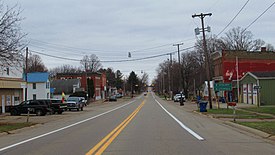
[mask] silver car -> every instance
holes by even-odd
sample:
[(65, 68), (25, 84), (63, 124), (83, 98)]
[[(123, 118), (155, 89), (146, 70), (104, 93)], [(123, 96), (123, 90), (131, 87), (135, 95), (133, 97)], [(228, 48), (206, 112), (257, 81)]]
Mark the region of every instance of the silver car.
[(70, 112), (72, 108), (73, 109), (76, 109), (78, 112), (79, 110), (83, 111), (84, 104), (83, 99), (84, 98), (78, 97), (68, 97), (67, 100), (67, 110), (68, 108)]

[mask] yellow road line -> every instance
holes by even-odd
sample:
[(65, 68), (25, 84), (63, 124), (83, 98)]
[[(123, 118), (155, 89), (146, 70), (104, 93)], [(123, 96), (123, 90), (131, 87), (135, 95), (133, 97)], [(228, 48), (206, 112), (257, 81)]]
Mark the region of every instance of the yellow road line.
[(122, 123), (113, 130), (106, 136), (96, 145), (88, 152), (87, 151), (86, 155), (91, 155), (97, 151), (97, 150), (99, 151), (95, 154), (102, 154), (104, 150), (108, 149), (107, 148), (111, 143), (119, 134), (136, 115), (142, 107), (144, 105), (145, 101), (143, 101), (142, 104), (138, 105), (140, 106), (134, 110)]

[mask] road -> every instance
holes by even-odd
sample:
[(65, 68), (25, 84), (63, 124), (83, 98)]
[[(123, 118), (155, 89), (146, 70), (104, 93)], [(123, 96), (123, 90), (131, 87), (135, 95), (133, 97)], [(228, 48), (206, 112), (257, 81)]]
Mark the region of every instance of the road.
[(275, 154), (275, 144), (256, 136), (226, 125), (219, 120), (213, 119), (194, 113), (187, 109), (188, 103), (184, 106), (179, 106), (178, 103), (164, 101), (155, 96), (152, 92), (145, 96), (140, 96), (131, 101), (114, 104), (105, 104), (101, 106), (97, 106), (88, 112), (81, 112), (77, 115), (30, 128), (17, 133), (0, 137), (0, 154), (9, 155), (27, 154), (38, 155), (42, 154), (46, 155), (63, 155), (104, 154), (123, 154), (127, 155), (131, 154), (185, 154), (187, 155), (192, 154), (227, 155), (260, 154), (271, 155)]

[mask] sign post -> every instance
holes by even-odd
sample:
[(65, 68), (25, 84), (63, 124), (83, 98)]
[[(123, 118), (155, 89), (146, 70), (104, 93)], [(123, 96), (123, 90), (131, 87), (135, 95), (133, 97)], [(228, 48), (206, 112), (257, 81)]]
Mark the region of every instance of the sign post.
[[(220, 91), (231, 91), (232, 89), (232, 83), (215, 83), (214, 86), (214, 90), (215, 92)], [(219, 99), (220, 98), (216, 97), (217, 99), (218, 107), (219, 109)]]

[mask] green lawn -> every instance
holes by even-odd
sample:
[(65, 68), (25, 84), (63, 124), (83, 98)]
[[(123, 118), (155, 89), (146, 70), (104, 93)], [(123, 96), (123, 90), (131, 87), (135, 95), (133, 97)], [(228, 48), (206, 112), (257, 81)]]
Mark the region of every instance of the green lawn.
[(247, 108), (243, 108), (244, 110), (248, 110), (253, 112), (264, 113), (275, 115), (275, 107), (266, 107), (262, 106), (264, 107), (255, 107)]
[[(217, 116), (215, 117), (224, 118), (232, 118), (234, 117), (233, 113), (233, 109), (229, 108), (230, 109), (225, 108), (221, 108), (219, 109), (207, 109), (207, 113), (209, 114), (213, 114)], [(271, 119), (272, 117), (270, 116), (258, 115), (252, 112), (248, 112), (240, 110), (236, 110), (236, 118), (239, 119)]]
[(34, 125), (33, 123), (0, 123), (0, 133), (2, 132), (6, 132), (22, 128)]
[(270, 134), (273, 135), (275, 135), (275, 122), (236, 122), (239, 124), (253, 128), (257, 129)]

